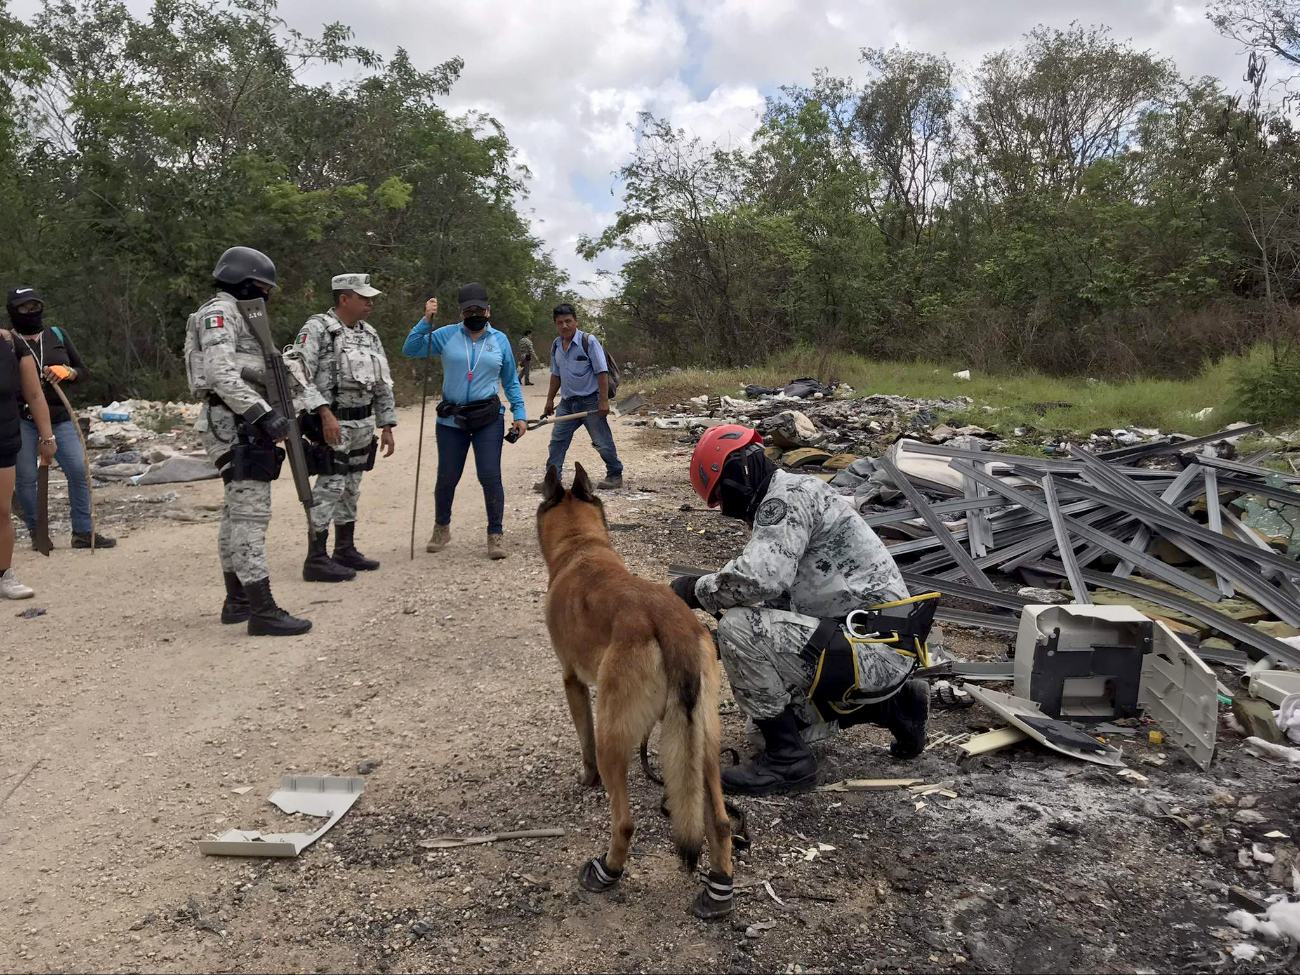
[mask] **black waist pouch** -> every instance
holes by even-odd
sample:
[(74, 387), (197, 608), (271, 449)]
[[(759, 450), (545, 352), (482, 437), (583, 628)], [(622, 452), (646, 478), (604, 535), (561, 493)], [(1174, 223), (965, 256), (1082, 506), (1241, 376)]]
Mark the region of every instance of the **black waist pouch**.
[(501, 404), (497, 395), (480, 400), (461, 404), (452, 403), (446, 400), (439, 402), (436, 412), (439, 417), (452, 418), (458, 427), (466, 432), (473, 432), (496, 420), (501, 414)]

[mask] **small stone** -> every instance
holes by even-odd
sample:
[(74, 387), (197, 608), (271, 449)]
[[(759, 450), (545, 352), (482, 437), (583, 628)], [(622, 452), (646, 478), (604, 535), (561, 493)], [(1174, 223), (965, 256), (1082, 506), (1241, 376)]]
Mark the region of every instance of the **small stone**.
[(371, 774), (382, 765), (382, 759), (367, 759), (358, 764), (358, 774), (363, 776)]
[(1220, 791), (1213, 794), (1209, 800), (1209, 805), (1224, 807), (1232, 806), (1236, 804), (1236, 799), (1231, 793)]

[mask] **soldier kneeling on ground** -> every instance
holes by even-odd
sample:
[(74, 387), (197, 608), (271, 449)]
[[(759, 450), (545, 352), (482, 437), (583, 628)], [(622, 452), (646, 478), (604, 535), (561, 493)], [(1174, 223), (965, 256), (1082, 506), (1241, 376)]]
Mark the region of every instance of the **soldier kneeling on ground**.
[[(737, 704), (761, 732), (765, 748), (753, 760), (722, 770), (723, 789), (730, 794), (761, 795), (809, 790), (816, 784), (817, 762), (807, 744), (864, 721), (885, 727), (894, 735), (890, 753), (897, 759), (915, 758), (925, 747), (930, 691), (925, 681), (913, 678), (937, 603), (932, 595), (911, 598), (890, 552), (847, 500), (818, 478), (778, 470), (764, 452), (761, 436), (752, 428), (727, 424), (707, 431), (694, 451), (689, 472), (694, 488), (709, 506), (752, 526), (752, 535), (741, 555), (714, 574), (674, 578), (672, 588), (689, 606), (719, 615), (719, 649)], [(867, 631), (879, 640), (848, 639), (843, 624), (850, 615), (873, 624)]]

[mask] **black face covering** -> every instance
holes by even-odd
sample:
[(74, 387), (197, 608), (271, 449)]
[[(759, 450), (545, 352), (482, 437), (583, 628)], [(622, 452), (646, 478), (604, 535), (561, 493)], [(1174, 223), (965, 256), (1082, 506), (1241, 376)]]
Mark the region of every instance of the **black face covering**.
[(775, 465), (767, 458), (761, 445), (754, 444), (729, 458), (722, 470), (720, 491), (721, 512), (724, 516), (744, 521), (752, 525), (754, 514), (765, 495), (771, 478), (776, 469)]
[(470, 331), (476, 333), (481, 331), (488, 325), (488, 318), (485, 316), (477, 316), (468, 316), (463, 319), (464, 326)]
[(20, 312), (10, 305), (7, 309), (10, 321), (16, 331), (29, 336), (39, 334), (42, 330), (43, 307), (33, 312)]
[(269, 295), (263, 291), (260, 285), (252, 279), (246, 279), (237, 285), (233, 286), (222, 285), (222, 287), (238, 300), (243, 301), (249, 301), (261, 298), (269, 304)]

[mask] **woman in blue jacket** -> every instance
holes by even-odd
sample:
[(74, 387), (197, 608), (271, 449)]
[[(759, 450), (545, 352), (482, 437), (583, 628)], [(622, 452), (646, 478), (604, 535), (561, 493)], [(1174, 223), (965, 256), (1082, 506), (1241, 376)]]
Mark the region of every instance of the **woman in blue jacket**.
[(425, 550), (438, 553), (449, 543), (453, 498), (471, 446), (474, 451), (477, 475), (484, 492), (488, 523), (487, 549), (490, 559), (507, 558), (503, 535), (504, 491), (501, 476), (501, 459), (504, 434), (504, 409), (497, 394), (498, 383), (503, 387), (513, 412), (513, 431), (521, 437), (527, 432), (525, 403), (509, 338), (488, 324), (490, 308), (486, 291), (480, 284), (466, 284), (458, 294), (461, 323), (435, 328), (433, 322), (438, 302), (431, 298), (426, 304), (425, 315), (413, 328), (403, 346), (403, 355), (413, 358), (441, 357), (444, 395), (437, 409), (436, 438), (438, 453), (438, 471), (435, 492), (435, 527)]

